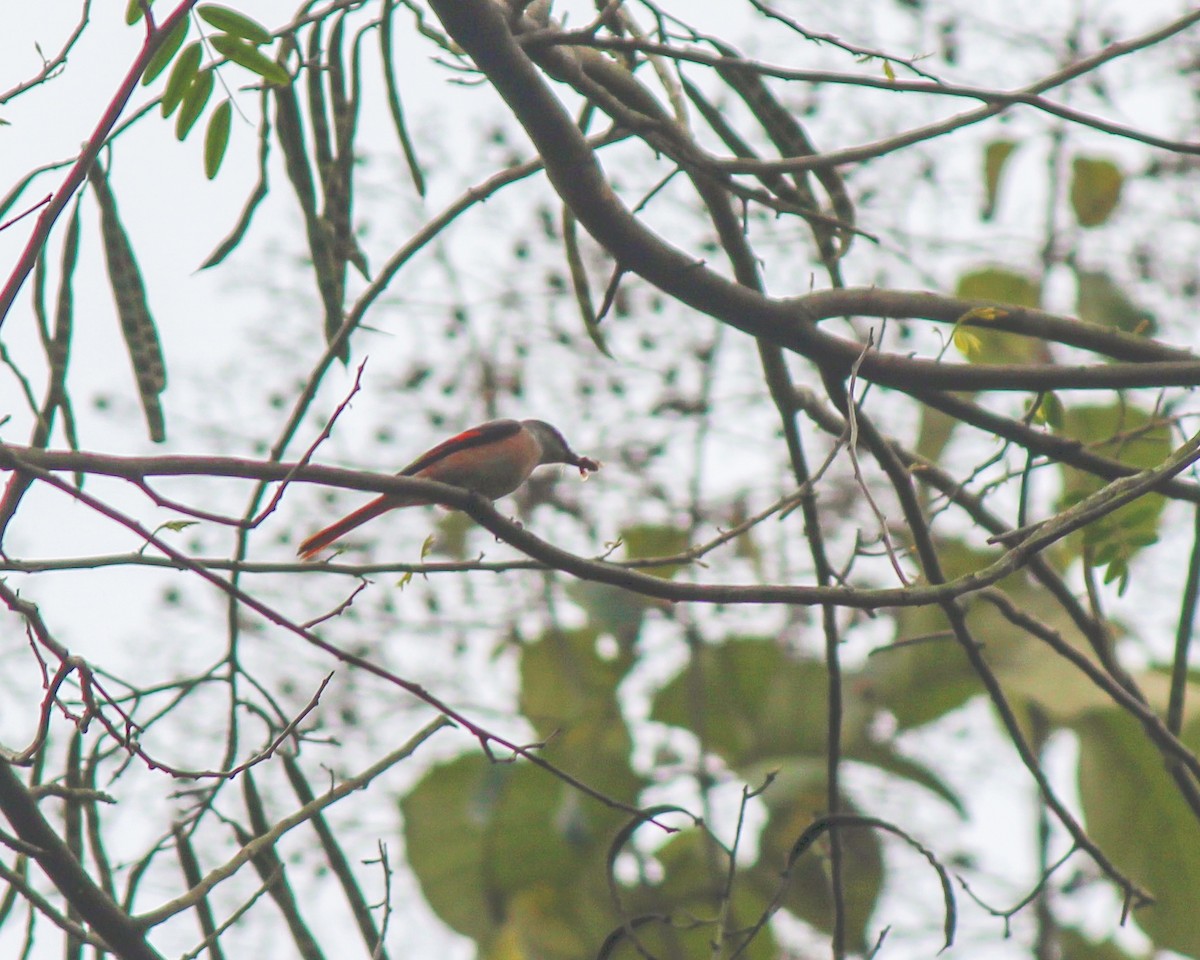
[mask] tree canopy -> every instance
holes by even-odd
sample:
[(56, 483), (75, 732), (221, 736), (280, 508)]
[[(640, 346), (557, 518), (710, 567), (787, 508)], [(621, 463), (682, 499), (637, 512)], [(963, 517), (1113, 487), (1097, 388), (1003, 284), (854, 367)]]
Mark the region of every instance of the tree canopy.
[[(0, 552), (4, 710), (0, 715), (0, 951), (13, 956), (304, 956), (544, 958), (896, 956), (1200, 957), (1200, 745), (1190, 653), (1200, 578), (1196, 305), (1200, 301), (1196, 13), (1162, 3), (980, 5), (952, 0), (881, 0), (840, 9), (796, 0), (688, 3), (653, 0), (339, 0), (241, 5), (135, 0), (122, 12), (83, 1), (73, 22), (39, 5), (17, 32), (38, 59), (0, 58), (1, 396)], [(504, 417), (552, 421), (586, 468), (541, 467), (505, 501), (395, 470), (473, 423)], [(441, 504), (386, 512), (306, 562), (294, 556), (304, 538), (381, 493)]]

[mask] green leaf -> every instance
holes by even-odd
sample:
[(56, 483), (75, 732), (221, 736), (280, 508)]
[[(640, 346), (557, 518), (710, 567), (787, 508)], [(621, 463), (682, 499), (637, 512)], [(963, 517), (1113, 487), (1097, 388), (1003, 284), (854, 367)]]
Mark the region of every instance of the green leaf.
[(1123, 184), (1123, 174), (1115, 163), (1106, 159), (1080, 157), (1073, 159), (1073, 173), (1070, 191), (1070, 201), (1077, 220), (1082, 227), (1089, 228), (1101, 225), (1107, 221), (1119, 202)]
[(934, 461), (938, 461), (950, 440), (955, 429), (960, 422), (957, 418), (929, 406), (921, 406), (921, 417), (916, 450), (922, 456)]
[(150, 84), (166, 67), (181, 47), (189, 31), (190, 23), (189, 18), (184, 18), (176, 26), (155, 52), (144, 71), (141, 81), (143, 86)]
[(1142, 954), (1129, 954), (1111, 941), (1100, 943), (1093, 942), (1076, 930), (1068, 929), (1060, 929), (1057, 934), (1058, 944), (1060, 951), (1060, 960), (1141, 960)]
[(259, 150), (258, 155), (259, 176), (254, 188), (244, 205), (237, 222), (231, 231), (205, 260), (198, 269), (208, 269), (221, 263), (241, 242), (252, 223), (254, 214), (268, 193), (269, 173), (268, 161), (271, 143), (271, 125), (268, 107), (269, 87), (262, 91), (263, 108), (258, 131)]
[[(1041, 340), (1004, 331), (985, 329), (992, 321), (1006, 316), (1002, 306), (978, 306), (968, 311), (957, 320), (952, 339), (955, 347), (969, 362), (987, 364), (1035, 363), (1046, 361), (1046, 347)], [(957, 284), (956, 296), (963, 299), (991, 301), (995, 303), (1034, 308), (1040, 306), (1041, 285), (1025, 275), (999, 267), (986, 267), (963, 275)]]
[(420, 549), (419, 557), (423, 563), (433, 550), (438, 538), (433, 534), (429, 534), (424, 540)]
[(730, 640), (700, 649), (685, 670), (664, 686), (652, 702), (651, 719), (704, 735), (706, 747), (719, 755), (734, 769), (793, 755), (820, 756), (826, 747), (826, 670), (822, 663), (797, 659), (772, 642), (755, 639)]
[[(1164, 418), (1154, 416), (1148, 411), (1122, 399), (1105, 406), (1073, 406), (1067, 411), (1063, 431), (1065, 435), (1086, 445), (1090, 451), (1139, 469), (1147, 469), (1161, 464), (1172, 452), (1169, 424)], [(1069, 488), (1084, 488), (1088, 494), (1097, 490), (1106, 482), (1090, 474), (1080, 474), (1078, 483), (1067, 484)]]
[[(518, 948), (511, 956), (565, 957), (592, 956), (614, 924), (606, 886), (605, 859), (610, 838), (624, 816), (582, 798), (579, 793), (526, 762), (499, 763), (471, 754), (432, 769), (402, 802), (406, 853), (428, 903), (445, 923), (485, 947), (510, 938)], [(497, 956), (493, 950), (480, 950), (480, 956)]]
[(176, 135), (178, 140), (183, 141), (197, 121), (208, 101), (214, 86), (214, 73), (211, 67), (200, 72), (183, 98), (176, 124)]
[(1064, 422), (1064, 407), (1061, 401), (1054, 392), (1046, 392), (1037, 397), (1032, 412), (1033, 422), (1049, 426), (1054, 429), (1062, 429)]
[[(1172, 448), (1170, 429), (1166, 421), (1126, 402), (1117, 401), (1107, 406), (1078, 406), (1066, 411), (1060, 433), (1084, 444), (1090, 451), (1139, 469), (1157, 466), (1170, 455)], [(1117, 564), (1117, 569), (1109, 579), (1127, 581), (1129, 560), (1144, 547), (1156, 541), (1165, 498), (1152, 492), (1098, 519), (1065, 541), (1077, 557), (1087, 550), (1094, 568)], [(1082, 471), (1066, 468), (1059, 509), (1067, 507), (1100, 489), (1105, 481)]]
[[(1148, 740), (1138, 722), (1116, 708), (1093, 712), (1075, 726), (1079, 739), (1079, 790), (1088, 833), (1119, 869), (1144, 886), (1156, 898), (1153, 906), (1138, 911), (1133, 917), (1150, 938), (1156, 950), (1172, 950), (1191, 957), (1200, 956), (1200, 924), (1196, 923), (1195, 904), (1200, 901), (1200, 859), (1193, 854), (1200, 844), (1200, 827), (1166, 768), (1162, 755)], [(1195, 723), (1184, 730), (1184, 741), (1194, 750), (1198, 744)]]
[[(950, 713), (982, 690), (978, 677), (950, 630), (944, 613), (935, 606), (901, 608), (895, 613), (895, 646), (882, 648), (869, 658), (860, 673), (851, 681), (869, 702), (877, 703), (891, 715), (900, 730), (920, 727)], [(958, 540), (947, 540), (938, 543), (938, 554), (946, 579), (954, 579), (983, 568), (1000, 554), (997, 550), (979, 550)], [(989, 637), (989, 650), (994, 650), (999, 638)]]
[[(624, 529), (619, 536), (625, 547), (627, 557), (631, 560), (638, 560), (676, 555), (687, 550), (689, 545), (687, 531), (676, 527), (652, 524), (644, 524)], [(681, 564), (676, 563), (658, 566), (638, 568), (641, 572), (667, 579), (671, 579), (680, 568)]]
[(971, 362), (984, 362), (985, 346), (984, 339), (977, 333), (964, 326), (955, 326), (952, 336), (952, 343), (964, 358)]
[(284, 67), (263, 53), (256, 47), (242, 39), (226, 34), (220, 34), (211, 38), (210, 43), (222, 56), (260, 76), (269, 83), (280, 86), (288, 86), (292, 79)]
[(229, 141), (232, 113), (232, 105), (230, 100), (226, 99), (217, 106), (211, 115), (205, 137), (204, 162), (206, 178), (213, 180), (220, 168)]
[[(961, 298), (985, 300), (1025, 307), (1038, 308), (1041, 298), (1041, 286), (1037, 281), (1023, 274), (1000, 267), (985, 267), (963, 275), (957, 284), (956, 295)], [(982, 315), (975, 317), (976, 311), (971, 311), (972, 319), (989, 319)]]
[(144, 12), (143, 7), (152, 7), (155, 0), (129, 0), (125, 13), (125, 21), (129, 26), (137, 23), (143, 18)]
[(1154, 315), (1131, 301), (1110, 274), (1105, 271), (1089, 271), (1077, 269), (1077, 312), (1080, 320), (1140, 335), (1153, 336), (1157, 330), (1157, 322)]
[(565, 589), (568, 597), (585, 612), (588, 627), (598, 635), (610, 635), (617, 640), (623, 652), (632, 651), (638, 639), (647, 611), (656, 607), (663, 608), (670, 607), (667, 602), (636, 594), (617, 586), (573, 579), (566, 584)]
[[(785, 863), (796, 841), (814, 819), (814, 813), (827, 808), (824, 761), (815, 758), (811, 764), (794, 770), (785, 768), (761, 797), (770, 812), (759, 840), (761, 854), (748, 882), (773, 900), (779, 887), (779, 864)], [(839, 831), (842, 847), (846, 931), (852, 942), (847, 946), (857, 954), (865, 954), (870, 946), (872, 917), (883, 885), (884, 866), (879, 834), (868, 828), (844, 828)], [(794, 863), (782, 902), (783, 907), (823, 932), (831, 932), (834, 925), (834, 906), (827, 860), (812, 848)], [(843, 813), (858, 813), (855, 804), (843, 795), (839, 804)]]
[(439, 516), (436, 522), (436, 534), (431, 534), (422, 545), (421, 561), (432, 555), (443, 556), (459, 561), (464, 560), (469, 556), (469, 536), (475, 528), (474, 522), (467, 514), (457, 511), (450, 511)]
[(488, 901), (489, 888), (484, 838), (508, 773), (513, 767), (489, 764), (482, 756), (465, 756), (431, 770), (402, 801), (406, 855), (428, 903), (441, 920), (460, 933), (483, 942), (495, 931)]
[(1119, 596), (1123, 596), (1129, 583), (1129, 572), (1128, 561), (1124, 558), (1108, 561), (1107, 569), (1103, 581), (1106, 585), (1111, 583), (1115, 580), (1119, 581), (1117, 591)]
[(597, 654), (595, 632), (584, 630), (551, 632), (523, 648), (520, 660), (520, 710), (547, 742), (540, 755), (586, 781), (612, 798), (633, 803), (643, 785), (630, 766), (632, 739), (615, 694), (631, 663), (629, 659), (604, 660)]
[(164, 118), (170, 116), (194, 82), (202, 59), (202, 44), (197, 41), (189, 45), (177, 58), (169, 76), (161, 101), (161, 113)]
[(986, 197), (981, 216), (983, 220), (990, 220), (994, 215), (999, 193), (1001, 178), (1010, 157), (1017, 147), (1016, 143), (1006, 140), (999, 140), (989, 143), (985, 149), (984, 160), (984, 181)]
[[(732, 879), (729, 902), (721, 902), (721, 884), (714, 882), (714, 870), (727, 863), (728, 852), (702, 830), (685, 830), (673, 835), (652, 856), (662, 874), (661, 882), (645, 880), (622, 896), (626, 916), (657, 916), (666, 921), (638, 927), (637, 937), (641, 950), (629, 946), (612, 955), (623, 960), (633, 960), (638, 957), (677, 958), (731, 957), (736, 943), (738, 960), (777, 960), (781, 951), (768, 925), (748, 944), (744, 943), (747, 928), (766, 911), (770, 910), (772, 892), (784, 884), (779, 874), (779, 861), (772, 861), (768, 869), (761, 863), (756, 870), (738, 870)], [(714, 950), (715, 924), (703, 920), (722, 914), (738, 920), (724, 929), (726, 950)], [(671, 922), (679, 917), (696, 918), (699, 922)], [(756, 882), (763, 873), (769, 877), (769, 886)]]
[(212, 3), (200, 5), (196, 8), (198, 15), (206, 22), (217, 29), (233, 36), (241, 38), (257, 45), (266, 44), (272, 41), (272, 34), (263, 26), (243, 13), (221, 5)]
[[(759, 783), (770, 769), (788, 769), (795, 773), (810, 764), (823, 783), (828, 724), (827, 705), (828, 672), (823, 663), (796, 658), (770, 639), (738, 638), (699, 650), (680, 674), (666, 684), (652, 702), (651, 719), (694, 732), (748, 782)], [(961, 813), (961, 802), (944, 782), (916, 761), (906, 759), (870, 730), (881, 700), (890, 708), (892, 695), (904, 692), (897, 685), (884, 688), (877, 673), (844, 673), (846, 691), (841, 745), (843, 757), (875, 766), (899, 778), (916, 782), (939, 795)], [(957, 649), (952, 640), (935, 653), (943, 660), (954, 659)], [(939, 673), (933, 682), (916, 681), (928, 697), (943, 677)]]

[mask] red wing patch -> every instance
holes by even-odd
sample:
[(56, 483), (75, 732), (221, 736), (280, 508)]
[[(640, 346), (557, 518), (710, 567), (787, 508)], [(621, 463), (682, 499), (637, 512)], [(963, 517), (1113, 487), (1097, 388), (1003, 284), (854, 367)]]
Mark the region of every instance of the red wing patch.
[(520, 422), (512, 419), (501, 419), (487, 422), (462, 432), (430, 449), (402, 470), (399, 475), (404, 476), (414, 476), (451, 454), (464, 450), (482, 446), (501, 441), (517, 434), (522, 428)]

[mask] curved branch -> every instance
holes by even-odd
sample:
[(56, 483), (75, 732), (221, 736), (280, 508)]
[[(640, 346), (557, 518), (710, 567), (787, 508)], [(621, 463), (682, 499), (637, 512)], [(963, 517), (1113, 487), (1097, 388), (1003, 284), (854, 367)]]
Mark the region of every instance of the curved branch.
[[(717, 167), (725, 172), (761, 173), (766, 171), (787, 172), (833, 164), (837, 165), (864, 161), (897, 151), (913, 144), (938, 137), (997, 115), (1008, 106), (1002, 102), (956, 115), (877, 142), (825, 153), (819, 156), (790, 158), (774, 161), (752, 161), (733, 159), (720, 162)], [(1200, 21), (1200, 11), (1193, 11), (1163, 26), (1129, 41), (1115, 42), (1089, 56), (1016, 92), (1020, 95), (1033, 96), (1057, 87), (1095, 70), (1101, 65), (1138, 50), (1153, 46), (1185, 30)]]
[(0, 294), (0, 327), (4, 321), (20, 289), (33, 266), (59, 216), (83, 181), (124, 109), (148, 64), (163, 42), (187, 15), (198, 0), (183, 0), (160, 25), (153, 26), (147, 18), (149, 32), (141, 50), (130, 67), (83, 149), (50, 203), (42, 212), (28, 241)]
[(417, 748), (439, 730), (452, 724), (445, 716), (438, 716), (410, 737), (406, 743), (357, 775), (346, 779), (310, 801), (276, 823), (267, 831), (247, 842), (229, 861), (208, 873), (201, 882), (179, 897), (137, 917), (135, 923), (140, 929), (148, 929), (195, 905), (218, 884), (231, 876), (260, 852), (270, 849), (285, 833), (318, 815), (322, 810), (352, 793), (362, 789), (395, 764), (411, 756)]
[[(873, 74), (791, 68), (742, 57), (717, 54), (695, 47), (656, 42), (634, 37), (597, 36), (582, 30), (544, 30), (520, 37), (521, 46), (532, 49), (540, 45), (575, 45), (627, 53), (635, 52), (722, 69), (733, 69), (786, 81), (859, 87), (893, 93), (912, 93), (980, 101), (993, 109), (1020, 105), (1027, 106), (1075, 124), (1172, 152), (1184, 154), (1200, 154), (1200, 143), (1166, 138), (1077, 110), (1034, 93), (950, 83), (935, 79), (901, 80)], [(817, 155), (809, 159), (818, 160), (827, 155)]]
[(129, 915), (102, 889), (97, 885), (68, 848), (65, 842), (42, 815), (28, 790), (8, 763), (0, 762), (0, 808), (22, 840), (38, 848), (33, 857), (81, 918), (105, 940), (110, 950), (126, 960), (162, 960), (161, 956), (146, 940), (143, 932)]
[[(827, 375), (844, 379), (862, 352), (862, 345), (821, 332), (813, 321), (819, 319), (806, 298), (774, 300), (722, 276), (645, 227), (617, 197), (578, 127), (545, 81), (539, 66), (556, 76), (570, 78), (584, 73), (569, 49), (549, 48), (540, 51), (537, 65), (517, 43), (501, 10), (488, 0), (430, 0), (448, 32), (469, 53), (525, 129), (546, 163), (547, 177), (580, 222), (625, 270), (635, 272), (674, 298), (729, 325), (798, 354), (819, 365)], [(1082, 367), (1027, 365), (985, 367), (946, 363), (872, 352), (862, 363), (858, 376), (882, 385), (905, 389), (1045, 391), (1059, 389), (1118, 389), (1200, 384), (1200, 359), (1159, 359), (1146, 363), (1116, 363)], [(1185, 18), (1172, 26), (1183, 30)]]
[[(490, 742), (542, 769), (588, 796), (611, 808), (637, 814), (637, 808), (604, 794), (540, 755), (541, 744), (523, 745), (491, 732), (417, 683), (408, 680), (361, 655), (342, 649), (211, 571), (201, 567), (133, 519), (90, 494), (69, 484), (46, 470), (24, 462), (19, 468), (82, 503), (99, 514), (128, 529), (181, 565), (241, 605), (339, 661), (358, 668), (404, 690), (470, 732), (486, 751)], [(496, 523), (503, 529), (522, 530), (514, 522), (505, 520), (483, 499), (470, 491), (430, 481), (418, 481), (415, 487), (408, 477), (389, 477), (383, 486), (391, 490), (399, 479), (410, 493), (415, 493), (432, 502), (463, 509), (485, 526)], [(255, 464), (240, 460), (241, 466), (274, 468), (272, 480), (301, 480), (312, 469), (328, 476), (344, 473), (355, 487), (372, 479), (369, 474), (354, 476), (354, 472), (279, 464)], [(11, 461), (11, 448), (0, 448), (0, 453)], [(139, 458), (118, 458), (105, 458), (130, 463)], [(534, 536), (533, 541), (555, 551)], [(261, 470), (251, 478), (262, 479)], [(557, 551), (567, 558), (573, 556), (563, 551)]]
[[(405, 494), (463, 511), (492, 534), (534, 559), (584, 580), (604, 583), (660, 599), (709, 603), (828, 604), (860, 609), (917, 606), (943, 602), (989, 587), (1029, 563), (1029, 559), (1064, 537), (1142, 495), (1158, 489), (1200, 457), (1200, 437), (1198, 433), (1159, 466), (1115, 481), (1040, 525), (1021, 531), (1025, 535), (988, 567), (944, 583), (897, 588), (869, 589), (850, 587), (674, 582), (600, 560), (585, 559), (548, 543), (502, 515), (488, 501), (464, 489), (427, 480), (318, 466), (256, 461), (225, 457), (126, 457), (67, 451), (48, 451), (24, 447), (0, 446), (0, 469), (26, 471), (93, 507), (99, 502), (52, 476), (51, 471), (85, 472), (138, 481), (152, 475), (225, 477), (278, 482), (309, 482), (377, 493)], [(167, 554), (224, 589), (233, 589), (137, 524), (120, 521)], [(232, 590), (240, 600), (272, 621), (288, 626), (276, 612), (237, 590)], [(359, 659), (335, 648), (304, 630), (303, 638), (361, 667)], [(365, 668), (379, 674), (379, 669), (368, 663)], [(417, 694), (429, 702), (424, 690)]]
[[(965, 606), (953, 598), (938, 603), (955, 638), (985, 690), (1013, 747), (1036, 784), (1044, 802), (1080, 848), (1086, 851), (1100, 869), (1124, 890), (1126, 900), (1140, 904), (1152, 902), (1153, 898), (1129, 876), (1122, 872), (1105, 852), (1088, 835), (1084, 827), (1056, 793), (1039, 761), (998, 678), (984, 656), (983, 645), (974, 635), (966, 620)], [(907, 469), (870, 420), (861, 417), (861, 434), (891, 482), (901, 506), (924, 575), (932, 583), (946, 582), (934, 540)], [(1195, 439), (1195, 456), (1200, 457), (1200, 434)], [(1105, 489), (1114, 491), (1126, 482), (1119, 481)], [(843, 396), (842, 401), (844, 407), (853, 400)], [(1057, 517), (1063, 520), (1071, 510)]]
[[(1131, 476), (1137, 472), (1137, 468), (1108, 457), (1094, 453), (1078, 440), (1039, 430), (1020, 421), (994, 413), (953, 393), (915, 389), (906, 392), (915, 399), (964, 423), (1020, 445), (1029, 451), (1108, 480)], [(1157, 492), (1192, 503), (1200, 503), (1200, 484), (1171, 478)]]
[(56, 55), (43, 61), (43, 67), (36, 75), (28, 80), (20, 82), (11, 89), (0, 94), (0, 107), (28, 91), (55, 77), (65, 64), (69, 54), (88, 25), (91, 5), (91, 0), (84, 0), (78, 22)]
[(802, 297), (804, 305), (815, 320), (830, 319), (849, 315), (901, 319), (924, 319), (952, 325), (961, 322), (963, 317), (991, 307), (997, 312), (993, 319), (972, 323), (982, 329), (1004, 331), (1082, 349), (1111, 358), (1134, 363), (1165, 362), (1195, 362), (1198, 358), (1192, 351), (1129, 333), (1031, 308), (1001, 302), (966, 299), (930, 292), (861, 287), (819, 290)]

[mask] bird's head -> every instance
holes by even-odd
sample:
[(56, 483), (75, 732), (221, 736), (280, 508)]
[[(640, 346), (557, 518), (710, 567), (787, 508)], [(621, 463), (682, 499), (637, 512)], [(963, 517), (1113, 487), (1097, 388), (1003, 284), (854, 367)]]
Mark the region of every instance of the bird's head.
[(536, 438), (541, 449), (540, 464), (564, 463), (576, 467), (585, 478), (589, 472), (597, 471), (601, 465), (597, 460), (580, 456), (571, 450), (567, 442), (560, 432), (550, 424), (540, 420), (524, 420), (521, 425)]

